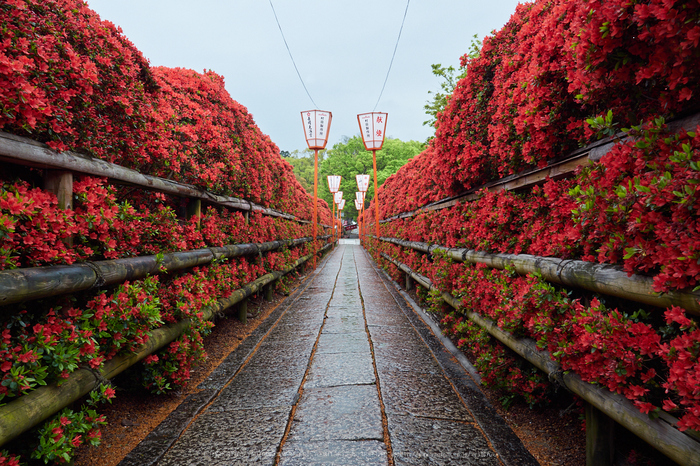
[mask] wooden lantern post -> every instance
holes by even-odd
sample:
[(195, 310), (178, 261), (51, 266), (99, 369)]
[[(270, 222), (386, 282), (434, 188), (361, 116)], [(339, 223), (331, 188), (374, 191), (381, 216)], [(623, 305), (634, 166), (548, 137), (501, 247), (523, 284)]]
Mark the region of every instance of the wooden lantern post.
[(344, 208), (346, 202), (345, 199), (342, 199), (342, 195), (338, 203), (338, 211), (337, 209), (338, 215), (338, 220), (340, 228), (339, 231), (342, 235), (344, 233), (344, 229), (342, 224), (341, 213)]
[[(357, 224), (358, 232), (358, 237), (362, 236), (361, 235), (361, 214), (363, 206), (363, 202), (356, 196), (356, 197), (355, 202), (355, 207), (358, 212)], [(358, 194), (363, 194), (356, 191), (356, 195)]]
[[(342, 237), (342, 230), (341, 232), (342, 225), (340, 222), (340, 209), (336, 209), (337, 216), (334, 216), (334, 224), (338, 226), (338, 238)], [(343, 191), (336, 191), (333, 196), (333, 202), (334, 206), (338, 206), (343, 198)]]
[(385, 131), (388, 114), (380, 112), (369, 112), (371, 113), (358, 114), (358, 122), (360, 126), (361, 133), (366, 150), (372, 151), (373, 155), (374, 185), (375, 223), (375, 235), (378, 241), (380, 236), (379, 231), (379, 217), (378, 192), (377, 174), (376, 155), (376, 151), (381, 149), (385, 138)]
[[(365, 195), (369, 185), (369, 175), (365, 174), (356, 174), (356, 180), (359, 192), (363, 193), (361, 197), (362, 201), (362, 209), (361, 214), (365, 213), (364, 212), (364, 205)], [(367, 224), (366, 220), (364, 218), (362, 227), (365, 228)], [(362, 238), (362, 231), (361, 229), (360, 234)]]
[(313, 264), (315, 269), (316, 263), (316, 245), (318, 222), (318, 208), (317, 204), (318, 194), (318, 151), (324, 149), (327, 143), (332, 116), (331, 112), (316, 110), (309, 110), (301, 113), (305, 134), (305, 138), (309, 149), (314, 149), (314, 190), (312, 232), (314, 252)]
[(335, 221), (335, 193), (337, 193), (339, 189), (342, 177), (338, 175), (328, 175), (327, 178), (329, 189), (332, 195), (334, 202), (332, 202), (332, 209), (333, 207), (332, 216), (333, 220), (334, 236), (334, 241), (338, 239), (339, 235), (339, 231), (337, 225)]

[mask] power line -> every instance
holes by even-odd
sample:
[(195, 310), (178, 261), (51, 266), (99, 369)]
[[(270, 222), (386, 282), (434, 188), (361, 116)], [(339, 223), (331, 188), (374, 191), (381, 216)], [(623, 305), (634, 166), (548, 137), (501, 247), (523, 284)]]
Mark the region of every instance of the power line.
[(280, 24), (273, 5), (272, 0), (268, 0), (272, 9), (274, 16), (280, 31), (284, 42), (297, 74), (309, 98), (316, 108), (319, 108), (311, 96), (306, 86), (298, 69), (284, 34)]
[(410, 2), (410, 0), (407, 0), (407, 4), (405, 10), (402, 22), (396, 42), (388, 70), (378, 99), (373, 110), (375, 111), (383, 94), (386, 85), (393, 63), (396, 52), (399, 42), (406, 17)]

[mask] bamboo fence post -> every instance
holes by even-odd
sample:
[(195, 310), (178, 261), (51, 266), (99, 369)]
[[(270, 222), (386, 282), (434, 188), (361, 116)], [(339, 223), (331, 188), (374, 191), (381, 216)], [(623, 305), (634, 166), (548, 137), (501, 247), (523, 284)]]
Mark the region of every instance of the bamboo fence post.
[[(56, 195), (59, 209), (68, 210), (73, 210), (73, 175), (71, 171), (57, 170), (44, 170), (44, 189)], [(64, 239), (64, 243), (70, 248), (73, 244), (73, 237)]]
[(615, 423), (613, 420), (590, 403), (585, 403), (586, 441), (586, 466), (611, 466), (613, 463), (614, 451), (614, 432)]
[(264, 292), (263, 290), (264, 298), (267, 302), (272, 302), (273, 300), (274, 286), (275, 288), (276, 281), (272, 282), (264, 287)]
[(72, 210), (73, 206), (73, 175), (71, 171), (55, 170), (44, 170), (44, 189), (56, 195), (58, 202), (58, 208), (66, 210)]
[(202, 203), (201, 199), (189, 198), (187, 205), (187, 218), (188, 220), (194, 217), (196, 218), (197, 228), (200, 229), (201, 227), (201, 219)]
[(410, 274), (406, 273), (405, 274), (405, 290), (407, 291), (411, 291), (414, 287), (413, 279), (412, 278)]
[(249, 300), (247, 298), (238, 303), (238, 307), (237, 316), (239, 321), (243, 324), (247, 324), (248, 310), (248, 302)]

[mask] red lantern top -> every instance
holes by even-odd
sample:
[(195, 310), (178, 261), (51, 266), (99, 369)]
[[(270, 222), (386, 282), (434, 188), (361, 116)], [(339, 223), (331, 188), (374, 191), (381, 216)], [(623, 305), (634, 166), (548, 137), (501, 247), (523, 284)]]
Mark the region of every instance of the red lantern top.
[(369, 112), (371, 113), (359, 114), (358, 117), (358, 122), (360, 126), (361, 133), (366, 150), (378, 150), (382, 148), (385, 136), (385, 131), (388, 114), (379, 112)]
[(301, 112), (303, 126), (304, 124), (305, 138), (309, 149), (324, 149), (327, 143), (330, 126), (332, 117), (332, 113), (327, 111), (313, 110)]

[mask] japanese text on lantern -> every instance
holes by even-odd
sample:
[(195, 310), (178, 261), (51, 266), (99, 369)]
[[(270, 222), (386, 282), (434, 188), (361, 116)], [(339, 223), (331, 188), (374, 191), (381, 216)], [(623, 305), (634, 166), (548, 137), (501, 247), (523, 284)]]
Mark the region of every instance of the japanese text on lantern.
[(386, 113), (374, 112), (370, 113), (362, 114), (358, 114), (358, 119), (362, 133), (363, 141), (367, 150), (380, 150), (384, 141), (387, 115)]
[(302, 112), (302, 116), (304, 127), (306, 140), (310, 149), (323, 149), (326, 145), (332, 117), (330, 112), (315, 110)]

